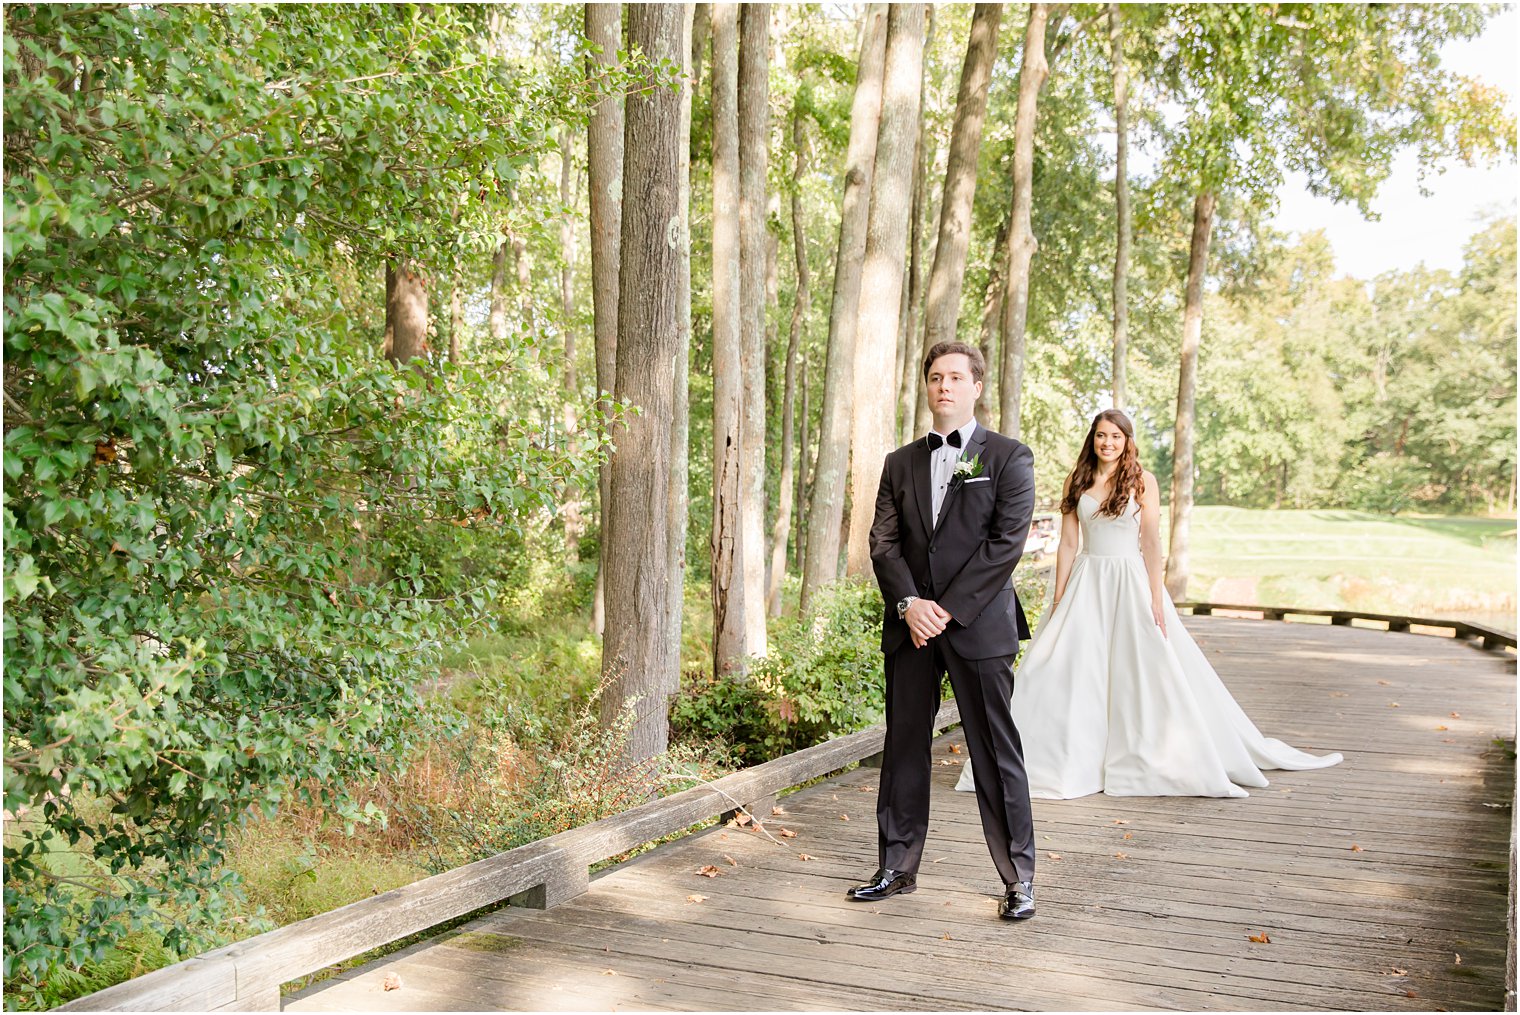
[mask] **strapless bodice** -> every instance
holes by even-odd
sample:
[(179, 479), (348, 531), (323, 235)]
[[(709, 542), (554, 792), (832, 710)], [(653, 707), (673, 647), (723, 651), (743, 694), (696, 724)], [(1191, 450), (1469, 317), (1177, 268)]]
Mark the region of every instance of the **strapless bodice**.
[(1140, 507), (1132, 496), (1125, 511), (1115, 518), (1098, 514), (1100, 504), (1091, 495), (1084, 493), (1079, 498), (1077, 510), (1082, 536), (1082, 551), (1093, 556), (1141, 558), (1139, 541), (1140, 525), (1139, 521)]

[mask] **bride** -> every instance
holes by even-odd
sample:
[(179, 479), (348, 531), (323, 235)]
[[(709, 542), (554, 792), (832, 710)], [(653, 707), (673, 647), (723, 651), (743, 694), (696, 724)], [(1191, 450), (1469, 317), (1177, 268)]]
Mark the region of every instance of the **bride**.
[[(1017, 670), (1011, 702), (1012, 716), (1021, 732), (1031, 797), (1072, 798), (1102, 792), (1118, 796), (1248, 796), (1242, 786), (1267, 787), (1262, 769), (1312, 769), (1338, 764), (1342, 755), (1313, 756), (1262, 735), (1238, 705), (1183, 626), (1164, 588), (1159, 533), (1159, 491), (1154, 475), (1140, 467), (1130, 420), (1112, 408), (1097, 415), (1063, 491), (1061, 539), (1057, 558), (1053, 605), (1042, 619)], [(974, 789), (970, 765), (963, 767), (957, 790)]]

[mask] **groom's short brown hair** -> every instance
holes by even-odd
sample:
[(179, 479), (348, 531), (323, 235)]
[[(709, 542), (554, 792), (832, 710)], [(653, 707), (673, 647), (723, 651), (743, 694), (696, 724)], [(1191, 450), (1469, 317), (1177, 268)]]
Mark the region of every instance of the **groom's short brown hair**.
[(931, 347), (927, 354), (923, 364), (923, 376), (927, 382), (930, 368), (936, 360), (946, 355), (962, 354), (968, 357), (974, 381), (983, 382), (985, 370), (985, 361), (980, 350), (973, 346), (959, 341), (942, 341)]

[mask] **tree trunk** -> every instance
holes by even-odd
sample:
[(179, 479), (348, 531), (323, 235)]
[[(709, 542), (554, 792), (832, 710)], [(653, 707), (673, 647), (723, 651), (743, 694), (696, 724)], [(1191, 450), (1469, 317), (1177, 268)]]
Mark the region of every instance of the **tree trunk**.
[[(694, 84), (689, 73), (680, 94), (680, 131), (678, 172), (680, 225), (677, 330), (671, 437), (672, 453), (669, 481), (669, 536), (667, 566), (666, 640), (674, 659), (676, 686), (679, 690), (680, 658), (684, 613), (684, 581), (687, 567), (686, 552), (689, 523), (689, 358), (691, 339), (690, 147), (691, 115)], [(686, 55), (686, 70), (690, 72), (695, 4), (684, 4), (682, 53)]]
[(506, 338), (507, 328), (506, 291), (506, 265), (508, 250), (508, 242), (504, 237), (498, 244), (493, 254), (493, 267), (491, 281), (488, 329), (494, 348), (500, 349)]
[(449, 361), (451, 365), (459, 365), (462, 361), (462, 356), (459, 331), (462, 318), (462, 282), (457, 272), (451, 286), (450, 301)]
[(989, 88), (1002, 12), (1002, 4), (976, 4), (961, 76), (950, 143), (934, 261), (929, 281), (923, 343), (924, 356), (934, 344), (955, 339), (971, 228), (977, 177), (977, 162), (986, 115)]
[(411, 261), (398, 264), (388, 264), (386, 271), (386, 358), (394, 363), (407, 363), (416, 358), (425, 357), (429, 350), (427, 339), (428, 313), (428, 283), (420, 266)]
[[(564, 339), (562, 372), (562, 419), (568, 453), (576, 457), (579, 451), (574, 436), (578, 429), (574, 288), (574, 262), (576, 255), (576, 239), (572, 169), (573, 163), (574, 136), (568, 126), (561, 126), (559, 140), (560, 169), (559, 194), (562, 210), (560, 217), (559, 244), (562, 261), (560, 271), (561, 329)], [(578, 484), (570, 482), (565, 485), (562, 496), (564, 535), (567, 561), (579, 561), (579, 545), (586, 528), (585, 507), (578, 497)]]
[(1193, 441), (1197, 356), (1201, 337), (1203, 289), (1216, 196), (1206, 190), (1196, 196), (1185, 299), (1174, 440), (1169, 553), (1166, 566), (1166, 589), (1175, 601), (1186, 597), (1191, 510), (1194, 492), (1194, 454)]
[[(987, 283), (983, 294), (979, 333), (979, 349), (989, 369), (999, 361), (994, 354), (998, 330), (1006, 294), (1005, 278), (1007, 242), (1011, 224), (1011, 206), (1009, 214), (1004, 216), (997, 230), (990, 259)], [(976, 403), (975, 414), (978, 421), (983, 427), (993, 428), (991, 408), (993, 394), (997, 389), (994, 383), (995, 372), (984, 380), (983, 390)], [(927, 413), (927, 403), (923, 409)]]
[[(589, 219), (596, 379), (602, 413), (610, 411), (610, 394), (615, 390), (618, 329), (619, 243), (622, 215), (624, 108), (617, 94), (604, 94), (593, 107), (587, 135)], [(586, 37), (601, 52), (588, 55), (587, 78), (596, 78), (604, 69), (616, 68), (622, 36), (620, 3), (589, 3), (584, 5)], [(601, 511), (601, 550), (593, 607), (593, 627), (600, 635), (605, 622), (605, 574), (606, 550), (612, 534), (608, 526), (610, 462), (600, 467), (599, 488)]]
[(691, 54), (691, 87), (694, 93), (702, 84), (703, 60), (710, 44), (712, 3), (699, 3), (694, 7)]
[[(807, 348), (805, 342), (799, 350), (797, 385), (800, 392), (800, 422), (797, 427), (798, 441), (795, 504), (802, 505), (808, 504), (809, 476), (808, 448), (809, 444), (810, 394)], [(795, 558), (800, 571), (806, 558), (806, 541), (807, 527), (804, 523), (805, 511), (794, 511), (794, 532)]]
[(742, 456), (743, 384), (740, 300), (741, 283), (739, 203), (740, 199), (737, 96), (738, 88), (738, 4), (726, 3), (712, 6), (713, 258), (712, 304), (713, 334), (713, 515), (711, 533), (711, 564), (713, 605), (714, 673), (724, 677), (745, 672), (747, 621), (745, 566), (746, 545), (741, 524), (740, 502), (743, 495)]
[(769, 611), (772, 616), (780, 616), (782, 604), (781, 587), (786, 568), (786, 552), (793, 511), (793, 471), (794, 415), (800, 342), (810, 304), (810, 280), (801, 205), (801, 192), (806, 164), (802, 106), (794, 100), (791, 128), (794, 157), (794, 167), (790, 200), (796, 280), (785, 366), (785, 382), (782, 411), (781, 465), (778, 487), (778, 505), (772, 539), (772, 551), (768, 595)]
[(1130, 197), (1127, 176), (1128, 122), (1128, 76), (1123, 48), (1122, 11), (1120, 4), (1112, 3), (1108, 5), (1117, 148), (1115, 188), (1117, 235), (1113, 288), (1113, 335), (1112, 396), (1114, 408), (1123, 408), (1126, 400), (1128, 326), (1127, 283), (1131, 238)]
[(1031, 262), (1038, 246), (1031, 225), (1033, 148), (1037, 103), (1040, 91), (1049, 73), (1045, 52), (1045, 34), (1050, 4), (1031, 4), (1024, 42), (1015, 125), (1012, 210), (1005, 299), (1002, 311), (1002, 361), (1000, 373), (1000, 433), (1016, 438), (1020, 431), (1020, 412)]
[(743, 406), (741, 460), (742, 487), (740, 512), (745, 550), (744, 562), (746, 654), (759, 656), (767, 652), (765, 550), (765, 459), (767, 432), (766, 331), (768, 231), (766, 225), (769, 131), (768, 98), (770, 4), (744, 3), (740, 5), (740, 38), (738, 84), (741, 356), (743, 376)]
[(893, 449), (895, 415), (893, 399), (880, 397), (881, 381), (892, 369), (911, 203), (912, 160), (919, 117), (925, 10), (923, 4), (893, 4), (890, 11), (881, 114), (856, 330), (855, 412), (852, 430), (851, 503), (847, 572), (854, 577), (870, 574), (869, 535), (884, 457)]
[(810, 504), (801, 609), (806, 613), (817, 588), (838, 578), (840, 533), (849, 456), (854, 377), (855, 331), (870, 206), (869, 199), (880, 120), (888, 4), (870, 4), (865, 11), (860, 58), (851, 113), (851, 132), (846, 154), (845, 177), (830, 316), (827, 358), (824, 372), (822, 416)]
[[(612, 462), (611, 526), (619, 537), (609, 545), (606, 571), (607, 623), (603, 646), (602, 725), (611, 726), (636, 697), (636, 714), (623, 755), (630, 764), (657, 758), (667, 746), (669, 698), (678, 690), (678, 654), (668, 635), (669, 498), (673, 380), (670, 365), (678, 355), (681, 244), (670, 240), (680, 223), (681, 96), (661, 86), (631, 91), (627, 100), (619, 310), (620, 345), (615, 394), (618, 399), (638, 405), (642, 411), (628, 420)], [(683, 63), (684, 5), (638, 4), (629, 8), (629, 40), (655, 62)]]
[[(918, 393), (918, 313), (923, 307), (924, 256), (922, 247), (925, 232), (924, 207), (928, 173), (925, 163), (929, 120), (925, 106), (927, 100), (928, 62), (926, 58), (921, 69), (920, 96), (921, 114), (915, 149), (914, 160), (909, 261), (900, 313), (897, 371), (894, 375), (898, 379), (897, 444), (906, 444), (914, 436), (915, 410)], [(929, 6), (926, 19), (925, 52), (931, 51), (935, 24), (934, 8)]]

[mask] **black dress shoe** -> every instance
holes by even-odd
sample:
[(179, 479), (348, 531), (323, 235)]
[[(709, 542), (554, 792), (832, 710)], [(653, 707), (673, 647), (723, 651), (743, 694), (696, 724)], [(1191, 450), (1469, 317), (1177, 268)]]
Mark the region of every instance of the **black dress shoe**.
[(1035, 916), (1034, 886), (1032, 881), (1023, 881), (1007, 885), (1005, 895), (999, 906), (999, 917), (1008, 920), (1023, 920)]
[(878, 901), (899, 893), (906, 894), (916, 891), (916, 875), (884, 868), (880, 868), (869, 883), (855, 886), (847, 890), (847, 897), (857, 901)]

